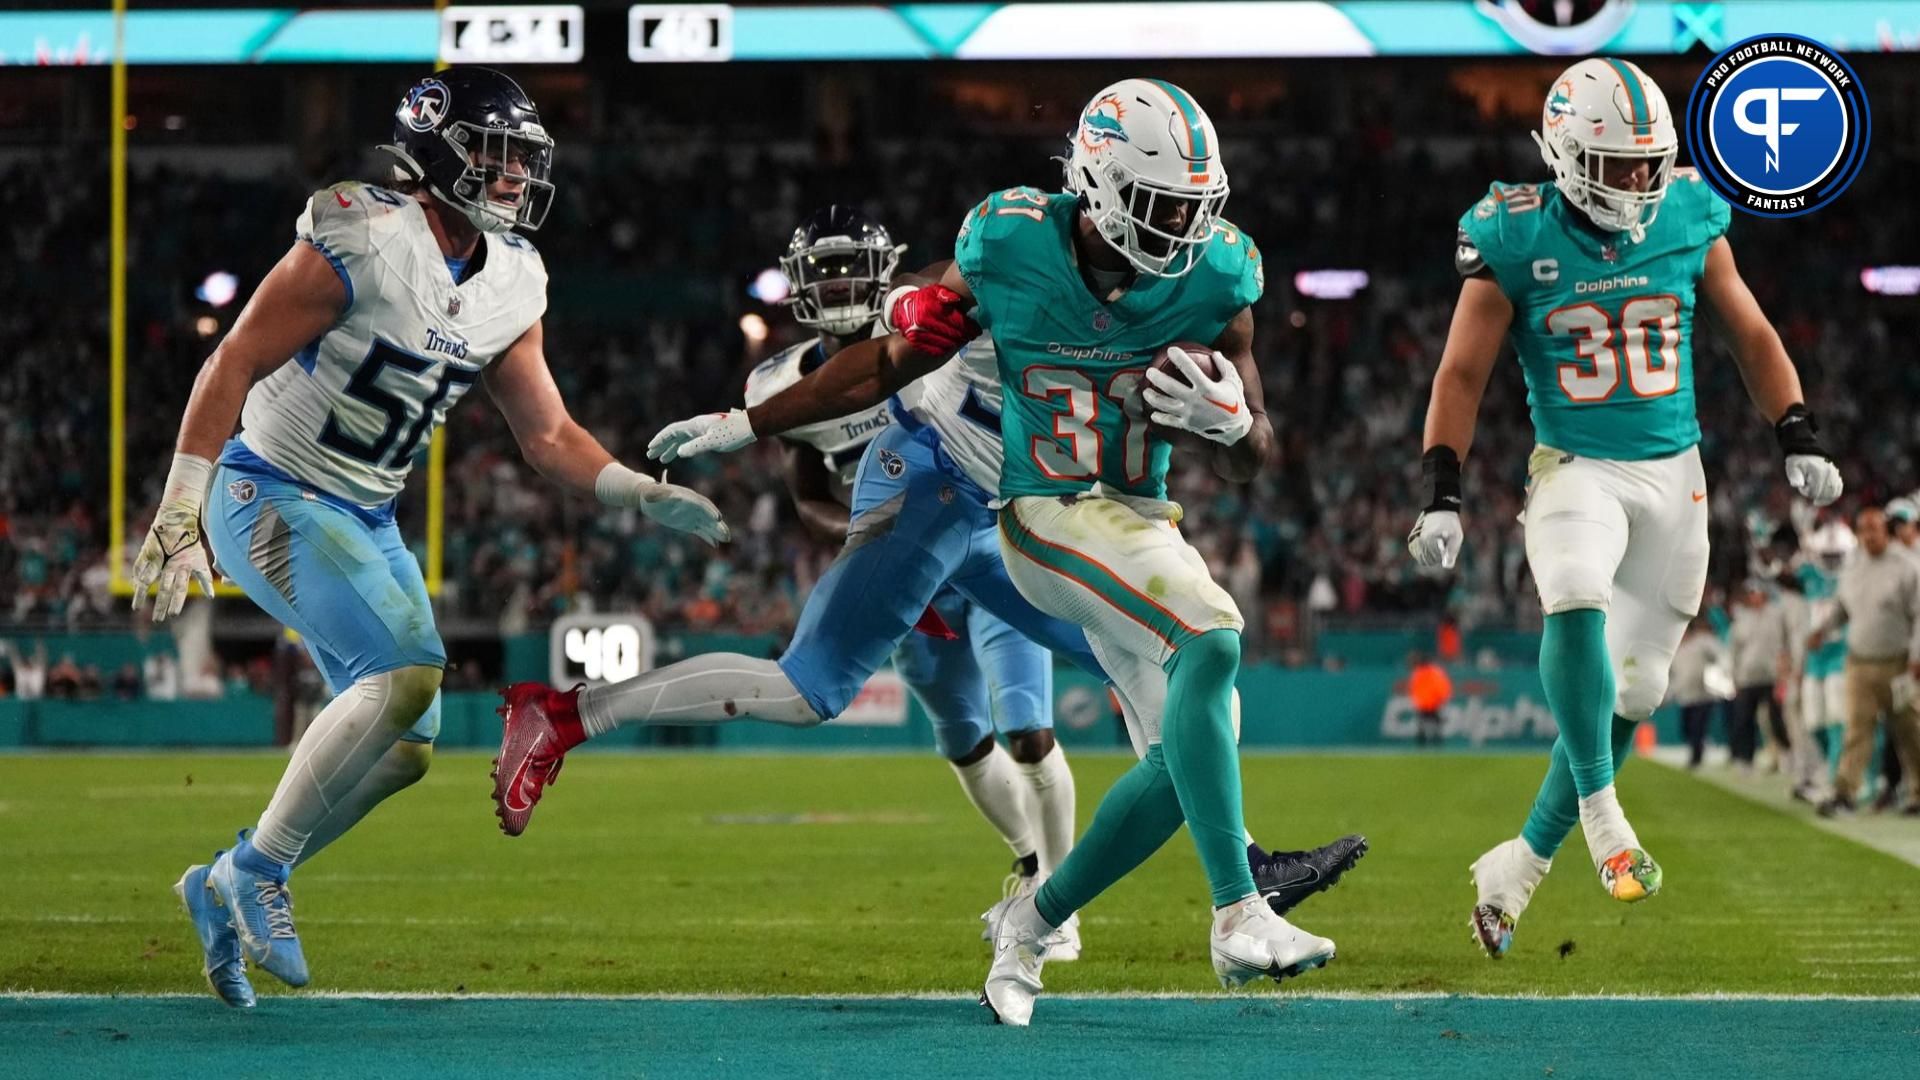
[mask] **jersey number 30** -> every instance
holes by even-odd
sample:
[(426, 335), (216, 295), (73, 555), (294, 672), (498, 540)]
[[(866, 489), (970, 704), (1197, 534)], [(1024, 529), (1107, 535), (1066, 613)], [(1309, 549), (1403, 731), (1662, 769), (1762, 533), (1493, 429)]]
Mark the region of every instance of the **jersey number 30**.
[[(1573, 338), (1579, 362), (1558, 365), (1558, 382), (1564, 393), (1575, 403), (1601, 402), (1612, 396), (1621, 383), (1621, 352), (1625, 353), (1626, 379), (1634, 395), (1647, 399), (1674, 393), (1679, 387), (1680, 301), (1675, 295), (1663, 294), (1627, 299), (1616, 317), (1591, 300), (1555, 309), (1546, 316), (1545, 325), (1550, 335)], [(1657, 332), (1657, 347), (1649, 340)]]
[(436, 361), (408, 353), (377, 339), (363, 362), (351, 373), (344, 393), (385, 413), (384, 427), (370, 444), (348, 433), (339, 424), (337, 412), (330, 413), (317, 441), (347, 457), (378, 467), (385, 461), (393, 468), (400, 468), (412, 455), (432, 421), (436, 410), (456, 385), (463, 389), (477, 380), (479, 372), (443, 362), (441, 375), (426, 399), (418, 403), (418, 414), (411, 399), (377, 385), (383, 372), (390, 367), (415, 375), (431, 370)]

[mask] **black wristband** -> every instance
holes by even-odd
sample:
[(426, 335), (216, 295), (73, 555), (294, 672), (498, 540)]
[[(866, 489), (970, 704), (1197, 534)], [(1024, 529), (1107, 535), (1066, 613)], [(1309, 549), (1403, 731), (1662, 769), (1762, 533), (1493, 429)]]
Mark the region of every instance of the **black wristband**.
[(1422, 457), (1422, 469), (1427, 499), (1423, 511), (1448, 511), (1459, 512), (1462, 508), (1461, 465), (1457, 453), (1450, 447), (1442, 445), (1428, 449)]
[(1785, 456), (1808, 455), (1831, 458), (1818, 436), (1818, 426), (1811, 414), (1803, 403), (1796, 403), (1790, 406), (1774, 426), (1776, 438), (1782, 452)]

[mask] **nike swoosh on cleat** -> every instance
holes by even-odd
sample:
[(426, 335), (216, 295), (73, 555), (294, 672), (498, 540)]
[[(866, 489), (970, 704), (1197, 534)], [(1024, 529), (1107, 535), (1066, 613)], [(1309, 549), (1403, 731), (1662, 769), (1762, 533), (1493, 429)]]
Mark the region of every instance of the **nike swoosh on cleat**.
[(344, 208), (349, 208), (353, 205), (344, 195), (337, 191), (333, 193), (339, 205)]
[(531, 763), (531, 755), (524, 757), (511, 778), (504, 794), (503, 802), (507, 809), (516, 813), (530, 810), (533, 804), (529, 802), (517, 802), (522, 796), (522, 784)]
[(1286, 888), (1317, 883), (1322, 875), (1318, 869), (1309, 864), (1299, 863), (1293, 867), (1293, 876), (1286, 880), (1279, 881), (1273, 884), (1269, 891), (1275, 891)]

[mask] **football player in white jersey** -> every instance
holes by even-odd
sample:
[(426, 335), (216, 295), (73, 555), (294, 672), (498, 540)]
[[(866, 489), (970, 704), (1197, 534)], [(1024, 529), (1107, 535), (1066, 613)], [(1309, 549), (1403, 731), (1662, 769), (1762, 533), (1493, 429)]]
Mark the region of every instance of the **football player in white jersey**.
[[(948, 760), (969, 799), (1015, 855), (1008, 888), (1019, 888), (1052, 871), (1072, 844), (1075, 817), (1073, 776), (1052, 732), (1052, 656), (1047, 650), (953, 589), (942, 589), (921, 617), (917, 632), (904, 636), (892, 653), (895, 668), (932, 720), (937, 750)], [(819, 332), (757, 365), (746, 382), (745, 404), (755, 405), (792, 385), (852, 341), (872, 335), (904, 245), (896, 245), (884, 227), (856, 208), (836, 204), (814, 212), (794, 232), (780, 264), (793, 289), (788, 301), (797, 323)], [(847, 542), (853, 483), (867, 445), (894, 425), (892, 410), (885, 402), (849, 415), (792, 430), (783, 437), (783, 475), (808, 533), (837, 547)], [(858, 634), (801, 636), (787, 660), (810, 665), (821, 680), (834, 680), (840, 667), (838, 642)], [(1077, 933), (1061, 941), (1063, 959), (1078, 951)], [(1004, 749), (996, 738), (996, 729), (1007, 737)], [(811, 598), (807, 611), (822, 610)]]
[(343, 183), (315, 193), (296, 224), (296, 242), (266, 278), (194, 382), (162, 500), (133, 569), (136, 610), (156, 582), (155, 621), (180, 612), (192, 582), (212, 593), (201, 525), (220, 569), (260, 607), (300, 634), (335, 697), (308, 727), (259, 823), (209, 865), (190, 866), (176, 887), (201, 938), (208, 982), (227, 1005), (253, 1005), (242, 957), (294, 987), (309, 981), (286, 887), (290, 869), (345, 832), (377, 803), (423, 776), (438, 727), (438, 690), (446, 659), (422, 577), (394, 522), (394, 502), (419, 451), (465, 391), (483, 381), (506, 417), (527, 462), (552, 481), (716, 543), (729, 535), (714, 505), (703, 496), (626, 469), (568, 415), (543, 352), (546, 271), (534, 247), (511, 230), (536, 230), (551, 204), (551, 140), (522, 88), (500, 72), (467, 66), (438, 73), (412, 86), (395, 113), (395, 186)]

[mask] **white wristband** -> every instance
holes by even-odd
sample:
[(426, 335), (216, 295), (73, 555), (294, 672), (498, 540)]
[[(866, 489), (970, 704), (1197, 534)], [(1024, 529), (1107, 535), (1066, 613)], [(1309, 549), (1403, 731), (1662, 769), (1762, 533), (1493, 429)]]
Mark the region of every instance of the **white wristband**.
[(205, 494), (211, 483), (214, 469), (213, 463), (197, 455), (176, 452), (167, 478), (163, 494), (163, 502), (177, 502), (189, 506), (197, 514), (204, 506)]
[(890, 333), (897, 332), (897, 328), (894, 323), (892, 313), (894, 306), (901, 297), (917, 290), (920, 286), (908, 285), (900, 285), (887, 292), (882, 305), (880, 321), (883, 329)]
[(653, 478), (630, 469), (616, 461), (607, 464), (596, 477), (594, 491), (596, 497), (602, 504), (618, 507), (630, 507), (638, 505), (641, 500), (641, 493), (646, 488), (659, 482)]

